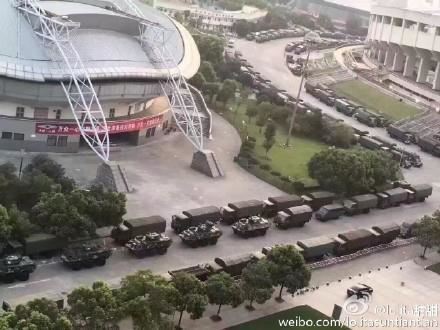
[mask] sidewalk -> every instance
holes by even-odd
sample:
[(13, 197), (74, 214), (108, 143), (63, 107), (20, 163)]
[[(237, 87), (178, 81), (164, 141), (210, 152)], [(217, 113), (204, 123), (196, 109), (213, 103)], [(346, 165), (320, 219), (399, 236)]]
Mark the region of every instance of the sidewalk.
[[(256, 319), (300, 305), (308, 305), (327, 315), (331, 315), (335, 304), (342, 305), (346, 299), (346, 288), (360, 282), (365, 283), (373, 287), (374, 291), (368, 312), (359, 316), (350, 316), (351, 322), (361, 322), (361, 318), (369, 319), (377, 319), (385, 321), (392, 318), (398, 317), (397, 313), (392, 314), (380, 313), (381, 307), (388, 306), (392, 309), (404, 305), (410, 309), (419, 306), (426, 306), (432, 304), (437, 304), (440, 300), (440, 293), (437, 289), (440, 285), (440, 276), (431, 271), (425, 270), (425, 266), (440, 262), (440, 255), (432, 252), (426, 260), (417, 258), (383, 268), (377, 268), (361, 274), (312, 288), (309, 292), (293, 296), (289, 295), (284, 296), (285, 302), (279, 303), (272, 299), (263, 305), (255, 304), (255, 311), (250, 312), (245, 309), (244, 304), (235, 309), (228, 306), (223, 307), (221, 313), (223, 320), (219, 322), (213, 322), (210, 318), (216, 311), (217, 306), (209, 306), (202, 319), (192, 320), (185, 316), (181, 326), (185, 329), (212, 330), (219, 330)], [(418, 315), (399, 315), (413, 320)], [(429, 327), (411, 327), (411, 329), (433, 329)], [(353, 329), (364, 329), (360, 325), (350, 327)], [(440, 314), (435, 317), (440, 325)], [(385, 327), (392, 329), (401, 329), (398, 327)], [(341, 319), (345, 319), (348, 315), (342, 315)]]

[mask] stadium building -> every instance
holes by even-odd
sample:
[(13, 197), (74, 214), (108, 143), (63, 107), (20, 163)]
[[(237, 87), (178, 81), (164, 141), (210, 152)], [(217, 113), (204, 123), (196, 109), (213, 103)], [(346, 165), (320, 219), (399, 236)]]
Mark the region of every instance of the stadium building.
[(0, 149), (52, 152), (76, 152), (83, 146), (89, 146), (106, 162), (112, 145), (141, 145), (179, 128), (198, 150), (202, 149), (203, 135), (210, 135), (210, 114), (199, 92), (186, 84), (186, 80), (196, 73), (200, 64), (200, 57), (196, 44), (187, 30), (169, 17), (137, 0), (73, 0), (55, 1), (33, 0), (0, 0)]
[(368, 40), (370, 48), (367, 55), (374, 61), (391, 72), (388, 79), (395, 88), (401, 92), (416, 95), (439, 109), (440, 103), (440, 63), (440, 0), (379, 0), (372, 6), (369, 27)]

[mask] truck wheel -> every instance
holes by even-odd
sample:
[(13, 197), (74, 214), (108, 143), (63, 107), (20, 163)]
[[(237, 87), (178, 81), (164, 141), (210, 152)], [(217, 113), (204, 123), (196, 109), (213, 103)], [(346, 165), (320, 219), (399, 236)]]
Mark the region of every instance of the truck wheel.
[(205, 240), (201, 240), (199, 243), (200, 246), (207, 246), (209, 243), (209, 239), (203, 239)]
[(100, 266), (104, 266), (106, 263), (106, 259), (104, 258), (100, 258), (95, 261), (95, 265)]
[(78, 263), (74, 263), (70, 266), (72, 270), (75, 270), (76, 271), (81, 269), (81, 265), (78, 261)]
[(14, 274), (8, 274), (3, 277), (3, 282), (9, 284), (14, 282), (15, 281), (15, 277)]
[(167, 253), (167, 248), (160, 248), (159, 247), (158, 252), (159, 255), (163, 255)]
[(260, 233), (261, 236), (265, 236), (267, 232), (267, 230), (262, 230)]
[(92, 268), (94, 265), (94, 261), (90, 260), (87, 260), (83, 262), (83, 266), (86, 268)]
[(16, 276), (16, 278), (20, 281), (26, 281), (28, 280), (30, 276), (29, 272), (26, 272), (25, 271), (18, 273)]
[(215, 238), (212, 238), (209, 242), (210, 245), (216, 245), (217, 244), (217, 240), (219, 239)]

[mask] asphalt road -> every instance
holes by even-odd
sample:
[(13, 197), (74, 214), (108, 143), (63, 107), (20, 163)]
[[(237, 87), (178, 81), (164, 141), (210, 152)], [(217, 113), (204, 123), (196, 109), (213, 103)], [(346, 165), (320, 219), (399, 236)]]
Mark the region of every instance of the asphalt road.
[[(194, 249), (184, 246), (176, 235), (169, 232), (174, 242), (167, 255), (146, 258), (139, 260), (127, 255), (125, 251), (116, 251), (104, 268), (95, 268), (75, 272), (67, 269), (55, 260), (39, 266), (28, 282), (19, 282), (0, 285), (0, 298), (15, 303), (25, 301), (40, 296), (46, 296), (57, 293), (66, 293), (76, 287), (90, 284), (98, 280), (117, 283), (121, 277), (141, 269), (149, 269), (157, 273), (165, 273), (170, 270), (213, 260), (217, 256), (228, 256), (261, 250), (263, 246), (286, 243), (293, 243), (300, 239), (323, 235), (333, 235), (348, 230), (392, 222), (400, 223), (406, 220), (413, 220), (432, 212), (438, 207), (440, 196), (440, 181), (438, 171), (440, 160), (419, 151), (417, 147), (411, 146), (407, 148), (420, 153), (425, 164), (422, 169), (404, 170), (405, 178), (410, 182), (427, 182), (434, 185), (434, 194), (424, 203), (413, 204), (386, 210), (375, 210), (367, 215), (361, 215), (353, 218), (343, 217), (339, 220), (325, 223), (313, 220), (303, 228), (284, 231), (275, 229), (270, 229), (265, 237), (243, 239), (236, 237), (228, 227), (222, 227), (224, 233), (217, 245)], [(180, 135), (169, 136), (157, 143), (116, 153), (111, 157), (126, 168), (127, 175), (137, 192), (128, 195), (128, 213), (129, 217), (160, 214), (168, 218), (177, 212), (194, 207), (210, 205), (222, 206), (228, 202), (253, 198), (262, 199), (279, 194), (280, 191), (254, 177), (235, 164), (232, 160), (239, 148), (240, 142), (237, 132), (221, 117), (215, 115), (214, 128), (214, 141), (207, 141), (207, 148), (214, 150), (226, 172), (226, 177), (218, 180), (213, 180), (193, 171), (189, 167), (192, 152), (191, 147)], [(298, 79), (291, 74), (284, 65), (283, 51), (286, 40), (280, 40), (263, 44), (259, 44), (237, 40), (236, 45), (254, 67), (278, 86), (296, 95)], [(52, 155), (65, 166), (69, 174), (83, 183), (94, 178), (99, 161), (93, 155), (81, 154), (77, 155)], [(365, 129), (363, 125), (338, 113), (305, 93), (303, 98), (335, 116), (340, 117), (353, 126)], [(20, 161), (17, 153), (4, 152), (0, 156), (1, 160)], [(383, 137), (388, 136), (383, 129), (369, 129), (371, 133)], [(396, 253), (396, 263), (402, 260), (401, 254)], [(348, 270), (356, 273), (358, 269), (354, 266)]]

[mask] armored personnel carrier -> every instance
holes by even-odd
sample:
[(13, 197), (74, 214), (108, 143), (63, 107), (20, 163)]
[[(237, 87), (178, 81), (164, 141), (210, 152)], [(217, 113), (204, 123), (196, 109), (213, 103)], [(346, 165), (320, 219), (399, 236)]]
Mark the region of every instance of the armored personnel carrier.
[(10, 255), (0, 260), (0, 281), (7, 283), (12, 283), (16, 279), (23, 281), (27, 281), (31, 273), (35, 271), (36, 267), (35, 263), (28, 257), (24, 256)]
[(108, 247), (104, 246), (103, 244), (97, 243), (88, 242), (87, 244), (73, 245), (63, 250), (61, 257), (61, 259), (65, 265), (74, 270), (79, 270), (82, 268), (90, 268), (96, 266), (103, 266), (106, 264), (106, 260), (112, 255), (112, 250)]
[(126, 247), (130, 253), (139, 258), (142, 258), (151, 255), (159, 254), (161, 255), (165, 254), (172, 243), (172, 239), (160, 233), (146, 233), (148, 234), (138, 236), (126, 243)]
[(257, 216), (251, 216), (253, 217), (245, 218), (241, 219), (232, 226), (234, 233), (242, 237), (246, 238), (256, 236), (261, 236), (265, 235), (267, 231), (271, 224), (265, 219), (261, 217)]
[(194, 248), (201, 246), (205, 246), (209, 244), (211, 245), (215, 245), (222, 234), (222, 231), (211, 222), (209, 221), (206, 223), (191, 227), (183, 231), (179, 236), (182, 240), (182, 242)]

